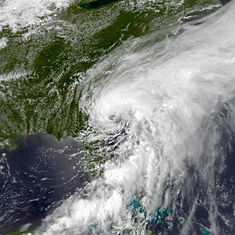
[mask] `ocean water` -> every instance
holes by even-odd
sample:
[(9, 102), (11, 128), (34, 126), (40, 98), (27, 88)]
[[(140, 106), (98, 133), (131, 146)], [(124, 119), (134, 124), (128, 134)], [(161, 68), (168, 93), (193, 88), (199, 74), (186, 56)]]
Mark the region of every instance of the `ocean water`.
[(37, 1), (22, 0), (15, 2), (7, 0), (0, 3), (0, 126), (1, 155), (0, 162), (0, 179), (3, 186), (0, 195), (0, 208), (2, 212), (0, 219), (0, 234), (72, 235), (81, 234), (131, 234), (230, 235), (235, 234), (235, 99), (234, 95), (235, 87), (235, 2), (209, 0), (193, 1), (186, 0), (158, 1)]

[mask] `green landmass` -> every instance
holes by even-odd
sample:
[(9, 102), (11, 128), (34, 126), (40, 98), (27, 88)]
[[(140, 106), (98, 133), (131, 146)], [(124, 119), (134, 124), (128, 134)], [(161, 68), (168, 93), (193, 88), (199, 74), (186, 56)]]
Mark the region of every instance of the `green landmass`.
[(33, 232), (29, 231), (25, 230), (27, 231), (17, 232), (19, 233), (15, 233), (5, 234), (8, 235), (20, 235), (25, 234), (25, 235), (29, 234), (33, 234)]
[[(179, 0), (147, 1), (141, 4), (137, 1), (122, 1), (105, 0), (101, 1), (92, 1), (85, 3), (94, 8), (91, 12), (81, 8), (76, 1), (66, 9), (59, 11), (52, 22), (44, 23), (40, 25), (24, 28), (14, 33), (8, 26), (3, 27), (0, 33), (0, 37), (6, 37), (8, 41), (7, 46), (0, 50), (0, 76), (4, 77), (0, 82), (0, 142), (4, 144), (6, 140), (15, 149), (14, 141), (15, 135), (42, 133), (53, 134), (58, 140), (71, 136), (78, 139), (80, 133), (88, 130), (89, 115), (79, 107), (79, 102), (84, 90), (84, 76), (89, 69), (106, 55), (127, 41), (158, 31), (160, 33), (148, 43), (156, 43), (167, 37), (175, 37), (166, 29), (184, 21), (201, 17), (210, 11), (214, 11), (220, 2), (216, 0), (187, 0), (183, 2)], [(109, 158), (104, 141), (88, 142), (82, 140), (87, 152), (90, 168), (97, 176), (103, 171), (97, 170)]]

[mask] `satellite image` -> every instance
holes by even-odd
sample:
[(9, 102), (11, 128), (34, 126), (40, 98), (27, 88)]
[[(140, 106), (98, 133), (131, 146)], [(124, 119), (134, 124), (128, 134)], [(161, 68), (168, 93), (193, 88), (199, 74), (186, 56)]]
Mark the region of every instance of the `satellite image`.
[(235, 235), (235, 0), (6, 0), (0, 0), (0, 235)]

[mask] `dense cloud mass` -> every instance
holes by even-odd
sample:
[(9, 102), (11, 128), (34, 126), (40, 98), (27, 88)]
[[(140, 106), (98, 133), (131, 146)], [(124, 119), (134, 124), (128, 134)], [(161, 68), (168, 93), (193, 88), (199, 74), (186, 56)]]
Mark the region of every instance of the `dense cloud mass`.
[[(84, 111), (88, 113), (90, 125), (96, 129), (98, 134), (97, 139), (108, 139), (119, 134), (114, 152), (116, 157), (115, 161), (107, 162), (104, 169), (104, 176), (90, 185), (92, 193), (85, 199), (75, 197), (73, 201), (66, 202), (41, 226), (45, 234), (63, 233), (78, 234), (88, 233), (89, 225), (96, 224), (98, 233), (105, 234), (115, 234), (128, 228), (136, 230), (138, 234), (145, 228), (146, 220), (140, 220), (138, 224), (133, 223), (131, 212), (127, 206), (136, 194), (141, 194), (141, 203), (150, 215), (160, 204), (165, 208), (172, 208), (175, 213), (170, 220), (169, 231), (177, 231), (174, 216), (187, 216), (186, 222), (182, 227), (180, 234), (188, 234), (194, 231), (200, 232), (200, 227), (209, 226), (213, 234), (230, 234), (225, 231), (234, 231), (232, 220), (232, 214), (221, 214), (226, 207), (222, 209), (223, 199), (220, 191), (222, 186), (220, 181), (230, 180), (220, 178), (222, 173), (227, 171), (226, 158), (232, 158), (234, 134), (234, 91), (235, 57), (234, 2), (198, 24), (186, 24), (183, 28), (184, 32), (171, 38), (167, 38), (159, 43), (149, 43), (158, 34), (152, 34), (137, 40), (131, 41), (116, 50), (88, 71), (86, 77), (86, 84), (83, 97), (80, 101)], [(202, 218), (198, 225), (193, 225), (200, 213)], [(232, 200), (234, 192), (230, 191), (227, 197)], [(232, 204), (228, 205), (233, 208)]]
[(0, 5), (0, 154), (0, 181), (3, 186), (0, 192), (0, 207), (4, 213), (0, 217), (0, 235), (20, 231), (27, 234), (40, 235), (118, 234), (127, 235), (137, 234), (180, 235), (197, 234), (230, 235), (235, 233), (235, 187), (235, 80), (235, 1), (180, 1), (116, 1), (112, 0), (96, 1), (31, 1), (21, 0), (16, 2), (5, 0)]

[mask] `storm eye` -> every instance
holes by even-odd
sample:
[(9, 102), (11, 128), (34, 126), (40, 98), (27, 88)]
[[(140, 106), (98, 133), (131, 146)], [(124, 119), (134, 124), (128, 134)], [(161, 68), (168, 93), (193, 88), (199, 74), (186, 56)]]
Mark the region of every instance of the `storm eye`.
[(109, 120), (114, 121), (116, 121), (115, 118), (116, 120), (115, 115), (111, 115), (110, 117), (109, 115)]

